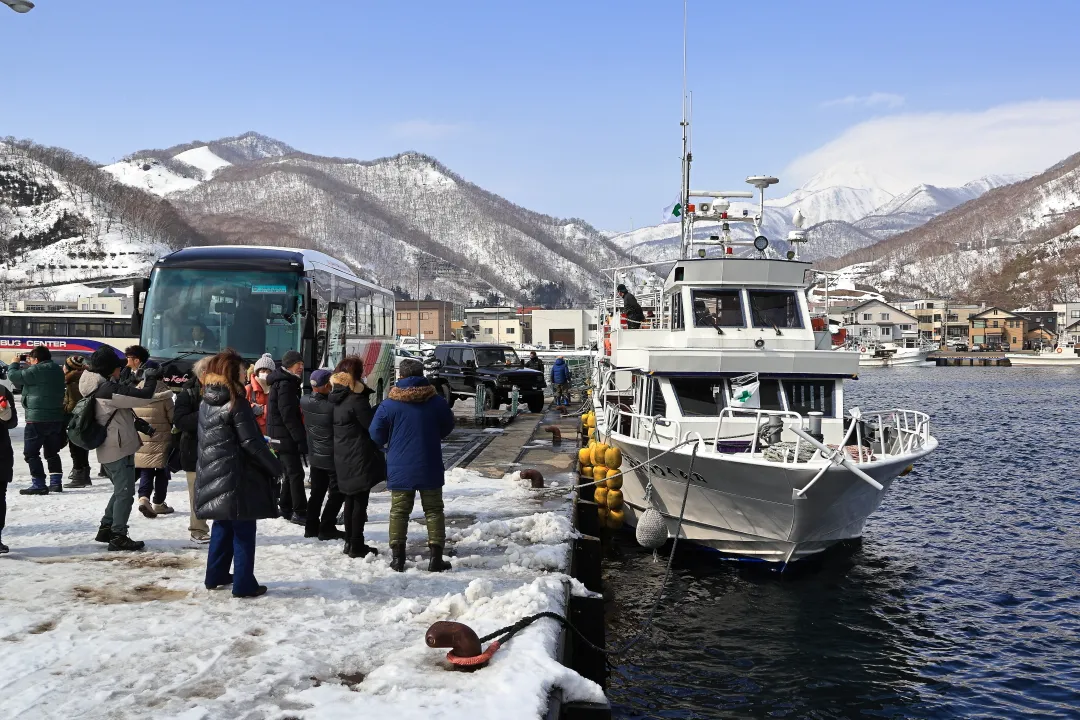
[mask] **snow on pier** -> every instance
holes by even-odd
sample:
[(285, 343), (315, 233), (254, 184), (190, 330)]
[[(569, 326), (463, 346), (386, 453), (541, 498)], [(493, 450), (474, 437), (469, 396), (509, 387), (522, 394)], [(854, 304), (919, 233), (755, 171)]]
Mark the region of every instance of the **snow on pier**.
[(432, 621), (455, 620), (469, 625), (482, 635), (543, 610), (564, 613), (567, 593), (583, 591), (567, 574), (573, 530), (565, 492), (532, 490), (513, 473), (496, 476), (459, 468), (449, 471), (444, 492), (453, 571), (441, 574), (426, 572), (426, 533), (419, 501), (409, 528), (409, 565), (404, 575), (390, 571), (387, 538), (389, 492), (372, 493), (366, 539), (380, 550), (379, 556), (352, 560), (341, 552), (342, 543), (303, 539), (303, 528), (280, 520), (259, 521), (255, 575), (270, 591), (258, 599), (233, 599), (228, 588), (208, 592), (203, 585), (206, 549), (188, 540), (188, 501), (183, 473), (174, 476), (167, 499), (177, 513), (150, 520), (132, 511), (130, 536), (147, 542), (147, 552), (113, 553), (92, 539), (112, 486), (98, 477), (91, 488), (42, 497), (18, 495), (30, 481), (20, 455), (22, 428), (12, 432), (16, 455), (15, 481), (8, 490), (8, 526), (2, 535), (12, 554), (0, 557), (0, 718), (178, 717), (187, 720), (281, 718), (470, 718), (538, 717), (546, 712), (550, 690), (559, 687), (565, 699), (606, 703), (600, 687), (560, 664), (555, 656), (560, 630), (550, 619), (533, 624), (496, 653), (489, 667), (471, 673), (451, 671), (443, 650), (426, 648), (423, 635)]

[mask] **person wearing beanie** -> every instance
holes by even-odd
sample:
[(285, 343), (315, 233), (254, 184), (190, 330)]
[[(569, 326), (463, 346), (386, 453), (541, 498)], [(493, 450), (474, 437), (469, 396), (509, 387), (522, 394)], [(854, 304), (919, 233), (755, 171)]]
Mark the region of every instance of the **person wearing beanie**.
[[(78, 389), (78, 384), (85, 367), (85, 357), (81, 355), (72, 355), (67, 358), (64, 365), (64, 376), (66, 388), (64, 403), (65, 427), (66, 427), (75, 406), (82, 397)], [(89, 459), (89, 451), (69, 441), (68, 448), (72, 463), (72, 468), (68, 476), (69, 482), (64, 484), (65, 488), (74, 489), (92, 486)]]
[(343, 551), (353, 559), (379, 553), (377, 549), (366, 544), (364, 537), (370, 489), (387, 479), (384, 455), (370, 438), (369, 427), (375, 413), (371, 405), (372, 390), (363, 383), (364, 367), (363, 360), (358, 356), (348, 356), (339, 363), (330, 379), (332, 386), (329, 399), (333, 406), (334, 461), (338, 487), (345, 497), (345, 544)]
[(306, 525), (307, 502), (304, 485), (306, 458), (308, 452), (307, 439), (300, 403), (302, 392), (303, 359), (299, 352), (291, 350), (284, 354), (281, 367), (274, 370), (267, 379), (269, 387), (266, 414), (266, 434), (284, 469), (280, 498), (281, 516), (294, 524)]
[(622, 298), (623, 304), (623, 308), (627, 318), (627, 329), (640, 329), (641, 324), (644, 320), (644, 314), (640, 305), (633, 294), (629, 292), (624, 284), (617, 285), (617, 293)]
[(113, 492), (106, 506), (95, 540), (108, 543), (108, 551), (142, 550), (145, 544), (128, 537), (128, 524), (135, 497), (135, 467), (134, 456), (141, 446), (140, 436), (135, 427), (133, 409), (149, 405), (154, 399), (154, 390), (161, 371), (159, 367), (144, 370), (144, 378), (148, 386), (140, 388), (130, 383), (121, 383), (119, 378), (124, 362), (119, 358), (115, 349), (108, 345), (101, 345), (91, 356), (79, 381), (79, 391), (85, 398), (93, 394), (96, 420), (106, 430), (106, 440), (96, 449), (97, 459), (104, 467), (113, 486)]
[(195, 489), (197, 462), (199, 453), (198, 420), (203, 391), (202, 380), (211, 357), (204, 357), (194, 364), (190, 376), (175, 396), (173, 420), (174, 428), (180, 435), (180, 465), (186, 475), (189, 500), (189, 534), (192, 541), (199, 544), (210, 543), (210, 529), (207, 522), (197, 517), (195, 511)]
[[(311, 373), (310, 384), (312, 391), (300, 400), (308, 439), (311, 491), (307, 506), (305, 536), (309, 538), (316, 537), (322, 541), (346, 538), (345, 534), (335, 526), (337, 515), (344, 502), (344, 497), (339, 490), (335, 474), (334, 453), (334, 429), (333, 418), (334, 406), (328, 399), (331, 387), (329, 370), (319, 369)], [(322, 502), (325, 496), (326, 500), (325, 509)]]
[(444, 483), (444, 471), (441, 442), (454, 428), (454, 416), (449, 406), (424, 375), (422, 362), (410, 358), (403, 360), (399, 367), (400, 379), (389, 392), (388, 399), (379, 404), (370, 425), (369, 434), (376, 446), (386, 449), (387, 487), (391, 492), (389, 535), (392, 554), (391, 569), (403, 573), (405, 564), (406, 530), (418, 491), (426, 519), (430, 552), (429, 571), (438, 572), (451, 569), (450, 564), (441, 558), (445, 541), (445, 523), (442, 490)]
[[(59, 453), (66, 441), (64, 403), (66, 390), (63, 369), (52, 361), (50, 349), (40, 344), (25, 356), (25, 363), (21, 361), (9, 366), (8, 376), (12, 383), (22, 387), (21, 400), (24, 410), (24, 458), (30, 470), (31, 486), (19, 491), (24, 495), (46, 495), (50, 492), (63, 492), (62, 462)], [(46, 463), (48, 468), (48, 484), (46, 484)]]
[(269, 384), (268, 379), (270, 374), (277, 368), (271, 354), (265, 353), (254, 364), (249, 382), (245, 387), (246, 396), (256, 418), (257, 423), (264, 437), (267, 433), (267, 407), (269, 399)]

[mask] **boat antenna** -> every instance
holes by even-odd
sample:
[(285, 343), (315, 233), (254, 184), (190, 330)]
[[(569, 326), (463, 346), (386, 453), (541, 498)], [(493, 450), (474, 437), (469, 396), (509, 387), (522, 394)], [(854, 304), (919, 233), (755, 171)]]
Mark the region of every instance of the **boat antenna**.
[(682, 210), (680, 214), (681, 226), (681, 257), (685, 258), (687, 251), (687, 210), (689, 198), (689, 180), (692, 155), (690, 148), (687, 79), (687, 36), (688, 0), (684, 0), (683, 35), (683, 67), (682, 118), (681, 122), (682, 134), (682, 149), (681, 196), (680, 201)]

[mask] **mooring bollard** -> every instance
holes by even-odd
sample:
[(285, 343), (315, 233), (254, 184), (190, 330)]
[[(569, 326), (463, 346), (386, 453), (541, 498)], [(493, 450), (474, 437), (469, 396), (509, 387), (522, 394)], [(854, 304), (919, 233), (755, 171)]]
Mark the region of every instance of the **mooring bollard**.
[(520, 394), (519, 386), (513, 385), (511, 392), (510, 416), (515, 418), (518, 413)]
[(476, 393), (474, 399), (474, 411), (475, 421), (477, 425), (482, 425), (486, 423), (486, 410), (485, 410), (487, 390), (486, 386), (482, 383), (478, 383), (476, 387)]

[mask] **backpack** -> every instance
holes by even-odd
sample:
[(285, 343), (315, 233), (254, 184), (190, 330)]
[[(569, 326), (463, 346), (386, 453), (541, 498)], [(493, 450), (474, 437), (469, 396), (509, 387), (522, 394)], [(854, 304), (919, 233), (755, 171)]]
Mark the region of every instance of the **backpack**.
[(96, 419), (95, 392), (80, 399), (73, 408), (66, 430), (68, 439), (72, 444), (87, 450), (97, 449), (104, 443), (107, 437), (107, 428), (115, 415), (115, 411), (110, 415), (104, 426), (99, 424)]

